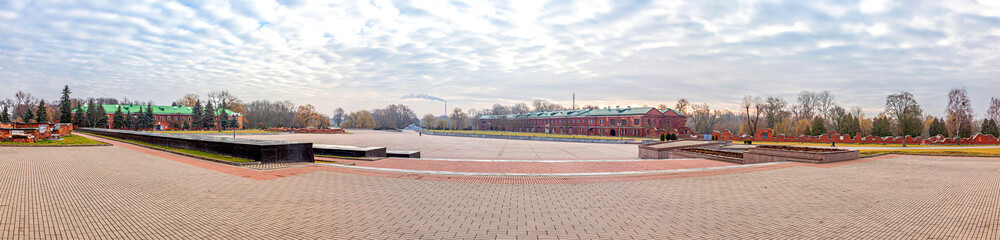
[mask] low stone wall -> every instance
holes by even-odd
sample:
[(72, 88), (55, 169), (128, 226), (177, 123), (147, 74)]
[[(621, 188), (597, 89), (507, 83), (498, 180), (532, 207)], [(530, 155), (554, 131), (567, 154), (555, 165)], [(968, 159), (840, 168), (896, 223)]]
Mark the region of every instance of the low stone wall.
[(824, 149), (821, 151), (810, 151), (807, 149), (818, 149), (812, 148), (796, 147), (803, 150), (798, 150), (782, 149), (788, 147), (782, 146), (762, 146), (753, 148), (744, 153), (744, 164), (789, 161), (812, 163), (826, 163), (844, 161), (858, 159), (860, 155), (859, 151), (855, 150), (835, 149)]
[(228, 138), (196, 135), (169, 134), (122, 130), (90, 128), (82, 128), (78, 131), (127, 140), (137, 141), (167, 147), (201, 151), (216, 154), (241, 158), (267, 163), (276, 162), (313, 162), (313, 143), (303, 143), (282, 141)]
[(488, 138), (502, 139), (523, 140), (545, 141), (568, 142), (595, 143), (607, 143), (624, 144), (631, 143), (633, 140), (620, 140), (598, 139), (570, 138), (539, 137), (522, 136), (502, 135), (473, 134), (459, 133), (433, 132), (430, 131), (414, 130), (415, 131), (430, 135), (465, 137)]
[(731, 143), (727, 141), (715, 141), (693, 140), (678, 140), (674, 141), (659, 142), (661, 141), (638, 145), (639, 155), (639, 159), (667, 159), (672, 157), (670, 155), (684, 148), (719, 148), (725, 146), (731, 145)]

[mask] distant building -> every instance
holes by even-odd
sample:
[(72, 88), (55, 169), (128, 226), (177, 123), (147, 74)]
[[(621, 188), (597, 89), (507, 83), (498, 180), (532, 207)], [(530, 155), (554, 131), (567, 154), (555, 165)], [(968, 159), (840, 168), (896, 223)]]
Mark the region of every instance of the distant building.
[(478, 128), (484, 130), (526, 132), (609, 136), (619, 136), (654, 137), (664, 133), (673, 133), (686, 134), (691, 132), (686, 126), (686, 116), (671, 109), (658, 110), (651, 107), (643, 107), (635, 108), (628, 107), (622, 108), (586, 109), (502, 115), (484, 115), (478, 121)]
[[(190, 123), (193, 111), (193, 107), (175, 106), (152, 106), (155, 122), (153, 130), (173, 130), (180, 129), (184, 122)], [(127, 116), (144, 112), (147, 106), (143, 105), (121, 105), (110, 104), (102, 106), (108, 118), (109, 129), (113, 124), (113, 117), (119, 106), (123, 114)], [(239, 130), (243, 128), (243, 116), (235, 111), (225, 110), (227, 117), (232, 116), (236, 116)], [(217, 109), (215, 113), (217, 120), (220, 119), (219, 112)], [(82, 108), (85, 113), (88, 107), (85, 104)]]

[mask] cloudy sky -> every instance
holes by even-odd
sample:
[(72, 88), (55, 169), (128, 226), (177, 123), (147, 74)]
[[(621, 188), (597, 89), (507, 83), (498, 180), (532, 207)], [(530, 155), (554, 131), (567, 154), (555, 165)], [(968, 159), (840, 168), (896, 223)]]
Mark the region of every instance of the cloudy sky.
[(982, 116), (989, 98), (1000, 94), (1000, 1), (688, 1), (428, 1), (306, 1), (302, 0), (208, 1), (42, 1), (0, 0), (0, 99), (9, 98), (19, 89), (47, 99), (57, 99), (59, 89), (68, 83), (75, 91), (74, 97), (125, 97), (167, 104), (187, 93), (205, 93), (223, 88), (246, 100), (267, 99), (309, 103), (328, 113), (338, 106), (350, 110), (378, 108), (393, 103), (406, 103), (420, 114), (444, 112), (439, 101), (400, 99), (407, 94), (426, 94), (448, 100), (449, 107), (474, 108), (544, 99), (568, 105), (572, 93), (577, 93), (577, 104), (612, 105), (673, 104), (679, 97), (734, 109), (743, 95), (782, 96), (792, 100), (800, 90), (831, 91), (842, 107), (862, 106), (873, 113), (883, 108), (886, 94), (910, 90), (930, 114), (942, 115), (948, 88), (968, 87), (978, 116)]

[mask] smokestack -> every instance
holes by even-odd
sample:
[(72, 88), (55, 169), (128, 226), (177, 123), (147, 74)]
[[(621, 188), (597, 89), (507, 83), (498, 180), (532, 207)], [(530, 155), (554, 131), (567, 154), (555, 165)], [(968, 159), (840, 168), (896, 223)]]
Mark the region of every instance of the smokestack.
[(572, 98), (572, 106), (571, 110), (575, 110), (575, 93), (573, 93)]

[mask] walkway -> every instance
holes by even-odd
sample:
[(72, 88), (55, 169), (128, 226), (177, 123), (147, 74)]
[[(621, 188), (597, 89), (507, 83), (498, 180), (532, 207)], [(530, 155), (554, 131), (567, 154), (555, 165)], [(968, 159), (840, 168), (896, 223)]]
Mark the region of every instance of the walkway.
[[(297, 170), (330, 166), (312, 166), (265, 171), (225, 168), (234, 172), (221, 172), (214, 168), (223, 164), (182, 162), (169, 155), (157, 156), (122, 146), (74, 148), (0, 148), (0, 207), (0, 238), (93, 238), (196, 239), (217, 238), (240, 239), (311, 238), (357, 239), (546, 239), (789, 238), (973, 238), (996, 239), (1000, 234), (1000, 159), (896, 156), (846, 164), (812, 166), (788, 164), (770, 169), (735, 173), (654, 179), (643, 181), (598, 181), (591, 183), (543, 184), (501, 184), (477, 182), (425, 181), (425, 175), (379, 177), (349, 172)], [(238, 175), (248, 173), (273, 174), (276, 178), (258, 179)]]

